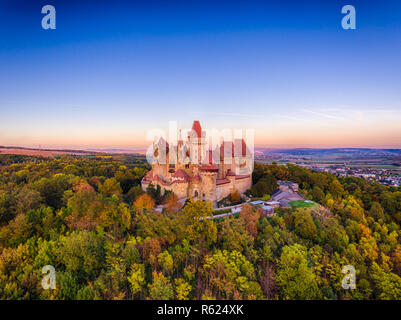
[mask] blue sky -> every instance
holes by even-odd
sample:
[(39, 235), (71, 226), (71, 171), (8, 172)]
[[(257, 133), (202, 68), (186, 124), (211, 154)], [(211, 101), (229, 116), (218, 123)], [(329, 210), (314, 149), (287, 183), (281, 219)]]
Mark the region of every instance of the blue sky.
[[(0, 1), (0, 145), (12, 145), (87, 148), (131, 148), (144, 146), (146, 131), (155, 127), (167, 128), (169, 120), (176, 120), (181, 127), (188, 127), (197, 118), (207, 128), (255, 128), (255, 141), (258, 145), (278, 147), (297, 146), (348, 146), (401, 147), (401, 2), (395, 1), (131, 1)], [(341, 29), (341, 7), (346, 4), (354, 4), (357, 16), (357, 30)], [(41, 29), (41, 7), (50, 3), (56, 7), (57, 30)]]

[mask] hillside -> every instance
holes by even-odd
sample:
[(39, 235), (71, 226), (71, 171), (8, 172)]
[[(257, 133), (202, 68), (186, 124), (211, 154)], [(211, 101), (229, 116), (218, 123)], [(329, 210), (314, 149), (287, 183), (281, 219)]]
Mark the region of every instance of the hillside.
[[(278, 209), (273, 217), (267, 217), (251, 205), (244, 205), (239, 215), (213, 220), (203, 219), (214, 214), (211, 206), (203, 202), (189, 202), (177, 212), (177, 200), (174, 194), (161, 195), (156, 187), (143, 194), (139, 182), (149, 169), (143, 156), (62, 156), (55, 158), (0, 155), (0, 299), (297, 299), (401, 299), (401, 190), (356, 178), (337, 178), (332, 174), (313, 171), (293, 165), (256, 165), (253, 175), (254, 186), (247, 193), (256, 197), (265, 197), (275, 189), (277, 180), (288, 180), (298, 183), (301, 195), (321, 205), (302, 205), (294, 202), (292, 207)], [(47, 265), (54, 266), (57, 273), (56, 290), (43, 290), (41, 269)], [(340, 284), (344, 276), (341, 269), (346, 265), (353, 265), (357, 273), (356, 290), (344, 290)], [(153, 210), (155, 204), (166, 203), (166, 209), (160, 213)]]

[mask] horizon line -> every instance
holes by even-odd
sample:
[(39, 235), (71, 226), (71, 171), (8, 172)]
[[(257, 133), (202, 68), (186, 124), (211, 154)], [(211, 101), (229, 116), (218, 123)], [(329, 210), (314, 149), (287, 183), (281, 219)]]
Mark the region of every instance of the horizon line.
[[(0, 145), (0, 149), (15, 149), (45, 151), (68, 151), (75, 152), (73, 151), (86, 152), (113, 153), (133, 153), (147, 150), (147, 147), (90, 147), (86, 148), (77, 146), (78, 147), (69, 146), (71, 147), (46, 147), (48, 146), (39, 147), (19, 145)], [(401, 146), (274, 146), (254, 145), (254, 150), (259, 149), (284, 150), (307, 149), (315, 150), (322, 149), (362, 149), (385, 150), (401, 150)], [(1, 150), (0, 154), (2, 154)]]

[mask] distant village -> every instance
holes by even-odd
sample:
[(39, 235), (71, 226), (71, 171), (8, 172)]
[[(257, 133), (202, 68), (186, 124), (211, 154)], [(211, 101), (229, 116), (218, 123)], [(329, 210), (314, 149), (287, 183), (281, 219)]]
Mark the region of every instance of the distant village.
[(260, 149), (255, 152), (255, 160), (264, 163), (270, 163), (275, 162), (279, 164), (291, 163), (314, 171), (323, 172), (327, 172), (334, 174), (338, 177), (359, 177), (385, 185), (397, 187), (401, 186), (401, 151), (397, 149), (385, 149), (381, 150), (371, 149), (307, 149), (269, 150)]
[(303, 167), (316, 171), (324, 172), (328, 172), (335, 175), (339, 177), (358, 177), (373, 181), (380, 183), (384, 185), (398, 187), (401, 185), (401, 176), (395, 173), (390, 170), (383, 168), (364, 168), (352, 167), (344, 165), (325, 167), (318, 166), (304, 165)]

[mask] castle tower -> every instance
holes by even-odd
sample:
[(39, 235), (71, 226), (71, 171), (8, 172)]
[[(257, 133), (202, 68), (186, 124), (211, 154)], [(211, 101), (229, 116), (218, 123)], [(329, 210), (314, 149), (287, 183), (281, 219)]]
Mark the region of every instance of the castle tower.
[(218, 174), (218, 167), (213, 165), (203, 165), (205, 166), (200, 166), (200, 174), (202, 182), (202, 189), (201, 200), (215, 202), (217, 201), (216, 186), (216, 182)]
[(205, 156), (206, 138), (206, 133), (202, 129), (199, 121), (195, 120), (193, 123), (192, 127), (192, 131), (188, 134), (188, 138), (190, 146), (191, 154), (191, 160), (193, 164), (201, 164), (202, 161)]

